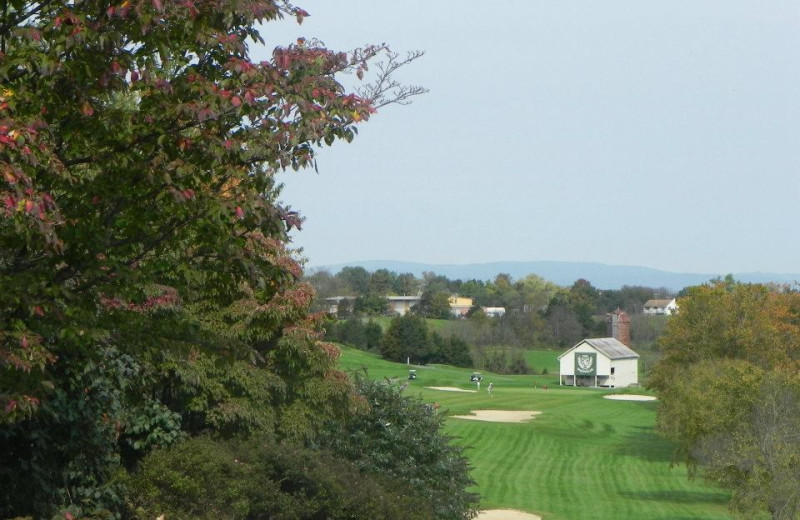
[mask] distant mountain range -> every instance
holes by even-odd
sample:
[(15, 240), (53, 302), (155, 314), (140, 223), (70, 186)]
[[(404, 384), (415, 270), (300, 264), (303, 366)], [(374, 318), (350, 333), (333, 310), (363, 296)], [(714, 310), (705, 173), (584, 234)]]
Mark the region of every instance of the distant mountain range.
[[(334, 274), (346, 266), (360, 266), (371, 272), (383, 268), (400, 273), (411, 273), (420, 278), (425, 270), (454, 279), (493, 280), (498, 273), (507, 273), (515, 279), (519, 279), (530, 274), (534, 274), (562, 286), (569, 286), (576, 280), (584, 278), (600, 289), (618, 289), (625, 285), (633, 286), (662, 287), (677, 291), (685, 287), (704, 283), (714, 278), (727, 275), (729, 273), (678, 273), (637, 266), (610, 265), (597, 263), (547, 261), (507, 262), (496, 262), (476, 264), (431, 264), (386, 260), (359, 261), (343, 264), (311, 267), (310, 272), (326, 270)], [(800, 280), (800, 274), (783, 274), (751, 272), (747, 273), (732, 273), (736, 280), (747, 283), (791, 283)]]

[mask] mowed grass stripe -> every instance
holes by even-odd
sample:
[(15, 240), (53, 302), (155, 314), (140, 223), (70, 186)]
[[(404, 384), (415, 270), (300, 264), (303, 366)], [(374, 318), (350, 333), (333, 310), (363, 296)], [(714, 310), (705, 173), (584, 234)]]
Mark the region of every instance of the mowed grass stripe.
[[(541, 415), (526, 423), (495, 423), (447, 418), (446, 430), (468, 449), (466, 453), (474, 468), (472, 473), (483, 508), (513, 508), (540, 514), (547, 520), (730, 520), (726, 505), (730, 496), (721, 489), (688, 479), (684, 467), (669, 467), (673, 447), (653, 433), (656, 403), (610, 401), (601, 397), (611, 391), (563, 387), (551, 376), (502, 376), (486, 373), (480, 393), (443, 392), (424, 388), (428, 386), (453, 386), (466, 389), (477, 389), (469, 380), (471, 370), (442, 366), (418, 368), (419, 379), (410, 382), (405, 392), (438, 405), (448, 416), (467, 414), (472, 410), (487, 409), (542, 411)], [(344, 349), (343, 366), (367, 366), (372, 378), (397, 377), (396, 384), (404, 384), (408, 369), (405, 365), (388, 363), (372, 355)], [(494, 397), (490, 397), (485, 389), (489, 381), (495, 381)], [(542, 383), (551, 387), (543, 391)]]

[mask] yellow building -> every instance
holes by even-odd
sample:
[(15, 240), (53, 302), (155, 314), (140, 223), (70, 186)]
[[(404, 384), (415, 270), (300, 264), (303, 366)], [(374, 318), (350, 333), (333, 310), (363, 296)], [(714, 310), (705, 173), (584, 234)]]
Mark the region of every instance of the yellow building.
[(451, 296), (449, 300), (450, 304), (450, 310), (453, 315), (457, 317), (461, 317), (465, 315), (472, 308), (473, 304), (473, 299), (471, 298), (455, 296)]

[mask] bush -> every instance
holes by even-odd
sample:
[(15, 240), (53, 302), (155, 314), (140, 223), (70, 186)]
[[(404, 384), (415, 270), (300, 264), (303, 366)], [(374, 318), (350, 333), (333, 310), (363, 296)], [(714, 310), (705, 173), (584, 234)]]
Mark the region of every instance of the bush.
[(334, 457), (330, 454), (290, 445), (278, 444), (266, 439), (242, 441), (217, 440), (207, 437), (197, 437), (170, 449), (155, 451), (143, 460), (140, 470), (129, 479), (129, 515), (134, 519), (150, 520), (161, 515), (173, 520), (193, 519), (206, 520), (289, 520), (322, 518), (330, 520), (352, 520), (366, 518), (382, 520), (430, 519), (431, 512), (412, 494), (403, 492), (404, 487), (394, 483), (388, 484), (371, 476), (365, 476), (349, 462)]
[(383, 336), (383, 332), (380, 325), (371, 320), (364, 324), (361, 318), (355, 317), (347, 320), (339, 321), (329, 327), (326, 335), (326, 339), (344, 344), (361, 350), (378, 351)]
[(452, 336), (442, 341), (438, 353), (438, 357), (437, 362), (448, 364), (460, 367), (473, 367), (473, 362), (468, 344), (465, 341), (454, 336)]
[(364, 471), (390, 481), (398, 482), (414, 491), (419, 497), (419, 504), (428, 504), (432, 511), (430, 518), (443, 520), (468, 519), (474, 517), (478, 498), (466, 489), (475, 483), (469, 476), (470, 467), (461, 447), (452, 444), (452, 438), (442, 432), (444, 419), (429, 405), (420, 400), (402, 395), (398, 386), (361, 378), (356, 381), (357, 389), (371, 406), (370, 412), (356, 417), (345, 424), (332, 422), (319, 440), (321, 446), (353, 462)]
[(509, 353), (506, 349), (501, 348), (488, 353), (483, 360), (483, 368), (488, 371), (503, 374), (531, 374), (531, 367), (529, 366), (522, 353), (518, 351)]
[(517, 352), (512, 357), (508, 365), (506, 373), (521, 375), (528, 374), (531, 372), (531, 368), (529, 366), (521, 353)]

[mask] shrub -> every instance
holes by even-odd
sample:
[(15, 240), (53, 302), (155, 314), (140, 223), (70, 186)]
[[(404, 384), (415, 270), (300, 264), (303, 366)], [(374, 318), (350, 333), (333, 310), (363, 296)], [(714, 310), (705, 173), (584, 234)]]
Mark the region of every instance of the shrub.
[(506, 373), (522, 375), (531, 373), (531, 369), (521, 353), (517, 352), (512, 357), (508, 365)]
[(419, 496), (420, 504), (428, 503), (433, 515), (428, 518), (446, 520), (474, 518), (477, 496), (466, 491), (474, 482), (469, 475), (470, 468), (461, 448), (452, 444), (452, 438), (442, 432), (443, 419), (432, 407), (418, 399), (404, 396), (398, 386), (360, 378), (356, 382), (357, 389), (371, 406), (370, 412), (356, 417), (345, 424), (331, 422), (319, 441), (322, 446), (355, 463), (360, 469), (382, 478), (401, 483), (411, 489)]
[(364, 518), (383, 520), (430, 519), (430, 511), (411, 494), (403, 492), (403, 487), (395, 484), (388, 485), (372, 476), (365, 476), (350, 463), (327, 453), (261, 439), (242, 441), (213, 439), (209, 437), (197, 437), (172, 448), (153, 452), (143, 460), (140, 470), (129, 479), (129, 513), (132, 518), (150, 520), (161, 515), (173, 520), (193, 519), (206, 520), (287, 520), (321, 518), (329, 520), (352, 520)]

